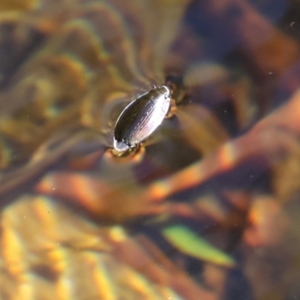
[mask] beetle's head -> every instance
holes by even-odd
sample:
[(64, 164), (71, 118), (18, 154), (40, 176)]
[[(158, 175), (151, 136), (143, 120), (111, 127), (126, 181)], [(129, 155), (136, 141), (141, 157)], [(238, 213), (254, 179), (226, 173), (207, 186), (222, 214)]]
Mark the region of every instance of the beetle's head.
[(167, 86), (163, 85), (159, 87), (158, 86), (157, 91), (163, 95), (167, 98), (168, 97), (170, 97), (171, 92), (169, 88)]

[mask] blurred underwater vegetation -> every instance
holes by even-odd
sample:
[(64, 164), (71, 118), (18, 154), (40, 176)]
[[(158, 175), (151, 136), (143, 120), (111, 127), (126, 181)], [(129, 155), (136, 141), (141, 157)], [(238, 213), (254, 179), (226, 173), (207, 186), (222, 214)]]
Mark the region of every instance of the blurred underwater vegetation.
[[(209, 0), (131, 0), (93, 0), (2, 0), (0, 4), (0, 189), (1, 220), (0, 243), (0, 299), (75, 299), (174, 299), (233, 300), (258, 299), (287, 300), (300, 298), (299, 277), (300, 236), (299, 231), (300, 189), (300, 104), (299, 81), (300, 4), (294, 0)], [(110, 149), (115, 121), (123, 107), (142, 93), (165, 82), (174, 83), (174, 99), (177, 103), (172, 116), (166, 119), (160, 127), (137, 151), (126, 157), (116, 157)]]

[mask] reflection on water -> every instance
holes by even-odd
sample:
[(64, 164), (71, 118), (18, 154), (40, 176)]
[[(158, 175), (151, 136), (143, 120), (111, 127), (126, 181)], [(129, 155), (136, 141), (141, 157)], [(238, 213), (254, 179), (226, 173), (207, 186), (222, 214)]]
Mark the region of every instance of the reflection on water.
[[(299, 278), (299, 221), (300, 129), (299, 58), (300, 8), (296, 1), (212, 0), (139, 1), (101, 0), (24, 1), (12, 0), (0, 2), (0, 169), (1, 225), (0, 244), (0, 299), (202, 299), (206, 300), (229, 299), (300, 299)], [(152, 87), (167, 82), (173, 86), (173, 97), (178, 106), (137, 152), (125, 157), (118, 157), (110, 150), (115, 119), (126, 104)]]

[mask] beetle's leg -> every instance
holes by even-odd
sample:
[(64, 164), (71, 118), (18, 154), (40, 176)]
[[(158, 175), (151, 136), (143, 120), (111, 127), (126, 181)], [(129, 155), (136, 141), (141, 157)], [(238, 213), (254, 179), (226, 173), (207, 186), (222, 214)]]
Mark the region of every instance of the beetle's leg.
[(168, 111), (165, 116), (165, 119), (171, 118), (174, 115), (177, 108), (176, 102), (175, 99), (171, 98), (170, 101), (170, 105)]

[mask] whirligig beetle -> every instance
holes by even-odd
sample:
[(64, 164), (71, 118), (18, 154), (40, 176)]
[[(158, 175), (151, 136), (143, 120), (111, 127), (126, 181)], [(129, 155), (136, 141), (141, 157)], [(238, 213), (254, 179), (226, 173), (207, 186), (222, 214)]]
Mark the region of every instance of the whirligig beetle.
[(142, 95), (128, 104), (121, 113), (116, 122), (114, 134), (113, 146), (115, 150), (122, 152), (129, 150), (137, 146), (153, 133), (162, 122), (170, 109), (171, 97), (171, 91), (167, 86), (163, 85), (158, 87), (155, 87), (148, 92)]

